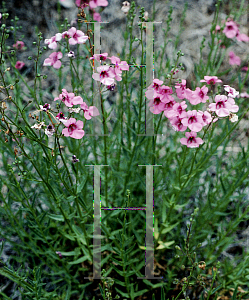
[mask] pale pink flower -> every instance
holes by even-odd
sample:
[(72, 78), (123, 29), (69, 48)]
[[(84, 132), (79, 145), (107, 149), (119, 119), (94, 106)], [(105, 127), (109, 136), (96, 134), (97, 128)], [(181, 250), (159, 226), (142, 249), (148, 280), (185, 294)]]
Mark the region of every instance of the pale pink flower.
[(81, 139), (84, 135), (85, 133), (83, 129), (82, 131), (83, 125), (83, 121), (79, 120), (77, 122), (75, 118), (71, 118), (64, 124), (67, 128), (62, 129), (62, 134), (67, 137), (69, 136), (76, 139)]
[(249, 42), (249, 38), (246, 34), (240, 33), (239, 34), (238, 33), (236, 37), (238, 41), (247, 42)]
[(205, 82), (210, 85), (210, 84), (214, 85), (216, 83), (223, 82), (219, 79), (217, 78), (219, 77), (213, 76), (204, 76), (204, 79), (199, 81), (201, 82)]
[(110, 85), (114, 83), (114, 79), (115, 75), (113, 72), (111, 67), (107, 66), (101, 66), (97, 68), (98, 73), (93, 73), (92, 77), (93, 79), (101, 82), (102, 84), (106, 85)]
[(22, 49), (24, 46), (24, 42), (20, 41), (17, 41), (14, 45), (13, 43), (13, 47), (17, 49), (18, 50), (22, 50)]
[(240, 93), (233, 88), (228, 85), (224, 85), (224, 89), (227, 93), (228, 91), (228, 97), (236, 98), (239, 94)]
[(18, 69), (22, 69), (24, 67), (25, 63), (21, 61), (17, 61), (15, 65), (15, 68)]
[(61, 61), (58, 59), (61, 59), (63, 56), (61, 52), (53, 52), (49, 57), (44, 60), (43, 66), (52, 66), (56, 69), (59, 69), (61, 66)]
[(171, 113), (176, 102), (175, 100), (169, 100), (171, 101), (166, 102), (168, 103), (162, 102), (161, 108), (163, 109), (164, 113), (164, 115), (168, 118), (170, 117)]
[(245, 92), (244, 92), (240, 94), (239, 97), (244, 98), (249, 98), (249, 94)]
[(169, 110), (167, 114), (167, 116), (169, 119), (174, 118), (178, 116), (181, 118), (186, 117), (187, 114), (185, 110), (187, 108), (186, 101), (182, 101), (181, 103), (175, 103), (172, 108), (172, 110)]
[(238, 26), (235, 22), (231, 20), (226, 22), (226, 26), (224, 30), (223, 31), (228, 38), (232, 38), (236, 36), (238, 32), (239, 31)]
[(239, 108), (236, 104), (235, 106), (235, 102), (233, 98), (227, 98), (227, 96), (223, 95), (216, 95), (215, 98), (215, 102), (217, 103), (213, 103), (209, 105), (210, 110), (215, 112), (216, 113), (218, 117), (224, 117), (228, 116), (230, 112), (237, 112)]
[(189, 100), (192, 105), (196, 105), (202, 102), (203, 103), (204, 103), (209, 99), (208, 95), (207, 97), (208, 89), (205, 85), (201, 88), (197, 87), (195, 91), (193, 91), (191, 97), (189, 97)]
[(57, 34), (49, 39), (45, 39), (45, 44), (48, 44), (48, 48), (53, 49), (53, 50), (57, 48), (57, 42), (61, 40), (62, 39), (62, 35), (61, 33), (57, 33)]
[(158, 91), (160, 86), (163, 84), (163, 81), (162, 81), (158, 79), (153, 79), (153, 83), (148, 87), (148, 91), (150, 89), (155, 89), (153, 90)]
[(97, 107), (93, 106), (89, 106), (89, 108), (85, 102), (84, 101), (82, 105), (81, 103), (81, 107), (84, 112), (84, 117), (88, 120), (90, 120), (93, 116), (97, 116), (99, 115), (99, 111), (98, 111)]
[(186, 138), (181, 138), (180, 140), (181, 144), (185, 145), (189, 148), (194, 148), (199, 147), (199, 145), (204, 143), (204, 142), (201, 138), (197, 138), (197, 133), (192, 131), (190, 132), (186, 132), (185, 134)]
[(79, 8), (84, 8), (89, 5), (89, 0), (76, 0), (75, 2), (76, 6), (81, 7)]
[(148, 104), (149, 108), (150, 106), (150, 111), (154, 114), (158, 114), (162, 112), (164, 109), (164, 103), (162, 103), (161, 98), (162, 100), (162, 95), (154, 91), (152, 92), (154, 92), (154, 96), (150, 101)]
[(83, 99), (79, 96), (75, 96), (75, 94), (73, 93), (68, 93), (66, 89), (62, 89), (62, 94), (59, 95), (59, 97), (55, 98), (54, 101), (59, 100), (63, 101), (66, 106), (68, 107), (72, 107), (74, 105), (81, 104), (83, 103)]
[(106, 0), (91, 0), (89, 3), (89, 7), (92, 9), (97, 7), (98, 6), (106, 6), (108, 5), (108, 1)]
[(186, 84), (186, 80), (183, 79), (182, 81), (178, 83), (178, 81), (175, 85), (177, 96), (180, 99), (184, 99), (185, 97)]
[(174, 100), (173, 96), (170, 95), (173, 94), (172, 88), (171, 88), (167, 86), (164, 85), (158, 88), (158, 93), (159, 93), (163, 96), (161, 100), (163, 102), (167, 102), (171, 100)]
[(103, 60), (104, 61), (107, 59), (108, 53), (102, 53), (100, 54), (94, 54), (93, 57), (90, 58), (90, 60), (93, 59), (95, 59), (100, 62), (101, 61)]
[(239, 65), (241, 64), (241, 60), (240, 57), (236, 56), (234, 52), (232, 51), (230, 51), (229, 54), (229, 64), (232, 65)]
[(193, 111), (187, 111), (187, 113), (186, 117), (183, 118), (182, 123), (184, 126), (188, 126), (188, 127), (191, 131), (198, 132), (202, 129), (203, 125), (203, 121), (201, 113), (200, 113), (195, 110), (191, 110)]
[(67, 35), (68, 33), (70, 37), (69, 40), (69, 44), (72, 45), (81, 44), (85, 43), (88, 39), (88, 36), (84, 34), (81, 30), (78, 30), (74, 27), (70, 28), (67, 32)]
[(46, 103), (44, 104), (46, 105), (41, 106), (43, 105), (39, 105), (39, 106), (42, 111), (46, 111), (50, 109), (50, 104)]
[(45, 130), (45, 134), (48, 136), (53, 136), (53, 135), (55, 131), (54, 126), (51, 124), (49, 124)]
[(172, 126), (175, 131), (185, 131), (187, 128), (187, 126), (184, 126), (182, 123), (182, 118), (178, 117), (180, 116), (175, 116), (177, 117), (172, 118), (169, 120)]
[(211, 114), (207, 111), (204, 112), (199, 110), (198, 112), (201, 114), (203, 123), (203, 126), (210, 124), (212, 122), (212, 118)]
[(98, 13), (94, 12), (93, 15), (93, 19), (98, 22), (101, 22), (101, 15)]

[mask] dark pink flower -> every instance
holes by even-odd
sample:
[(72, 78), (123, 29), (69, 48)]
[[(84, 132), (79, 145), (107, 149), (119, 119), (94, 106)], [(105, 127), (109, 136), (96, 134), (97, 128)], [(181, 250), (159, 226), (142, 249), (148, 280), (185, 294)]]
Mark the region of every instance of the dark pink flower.
[(22, 49), (24, 46), (24, 42), (20, 41), (17, 41), (14, 45), (13, 43), (13, 47), (17, 49), (18, 50), (22, 50)]
[(185, 134), (186, 138), (181, 138), (180, 140), (181, 144), (185, 145), (190, 148), (194, 148), (199, 147), (199, 145), (204, 143), (204, 142), (201, 138), (197, 138), (197, 133), (192, 131), (190, 132), (186, 132)]
[(45, 59), (43, 65), (44, 66), (52, 66), (56, 69), (59, 69), (61, 66), (61, 61), (58, 59), (61, 59), (63, 55), (62, 54), (61, 52), (54, 52), (48, 57), (50, 58)]
[(223, 82), (219, 79), (217, 78), (219, 77), (213, 76), (204, 76), (204, 79), (199, 81), (201, 82), (205, 82), (210, 85), (210, 84), (214, 85), (216, 83)]
[(240, 57), (236, 56), (234, 52), (232, 51), (230, 51), (229, 54), (229, 64), (232, 65), (239, 65), (241, 64), (241, 60)]
[(22, 69), (24, 67), (25, 63), (21, 61), (17, 61), (15, 65), (15, 68), (18, 69)]
[(82, 131), (83, 125), (83, 121), (79, 120), (77, 122), (75, 118), (71, 118), (64, 124), (67, 128), (62, 129), (62, 134), (67, 137), (69, 136), (76, 139), (81, 139), (84, 135), (85, 133), (83, 129)]
[(236, 36), (238, 32), (239, 31), (238, 26), (234, 21), (227, 21), (226, 24), (226, 26), (224, 30), (223, 31), (228, 38), (232, 38)]

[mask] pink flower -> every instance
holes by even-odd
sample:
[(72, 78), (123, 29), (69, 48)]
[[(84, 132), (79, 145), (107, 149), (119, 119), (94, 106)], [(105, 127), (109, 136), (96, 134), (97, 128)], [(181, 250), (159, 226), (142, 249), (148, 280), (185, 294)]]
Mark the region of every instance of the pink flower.
[(92, 77), (93, 79), (101, 82), (102, 84), (106, 85), (110, 85), (114, 83), (114, 79), (115, 75), (113, 72), (111, 67), (107, 66), (101, 66), (97, 68), (98, 73), (93, 73)]
[(202, 129), (203, 125), (203, 121), (201, 113), (200, 113), (195, 110), (191, 110), (193, 111), (187, 111), (187, 116), (183, 118), (182, 123), (184, 126), (188, 126), (188, 127), (191, 131), (198, 132)]
[(239, 30), (237, 24), (233, 21), (227, 21), (226, 24), (226, 26), (224, 30), (223, 31), (228, 38), (232, 38), (236, 36)]
[(153, 79), (153, 83), (148, 87), (148, 91), (150, 89), (155, 89), (153, 90), (158, 91), (160, 86), (163, 84), (163, 81), (162, 81), (158, 79)]
[(201, 138), (197, 138), (197, 133), (192, 131), (190, 132), (186, 132), (185, 135), (187, 138), (181, 138), (180, 140), (181, 144), (185, 145), (190, 148), (194, 148), (199, 147), (199, 145), (204, 143), (204, 142)]
[(75, 5), (81, 8), (84, 8), (89, 5), (89, 0), (76, 0), (75, 4), (77, 4)]
[(162, 112), (164, 109), (164, 103), (162, 103), (161, 98), (162, 100), (162, 95), (154, 91), (152, 92), (154, 92), (154, 96), (150, 101), (148, 104), (149, 108), (150, 106), (150, 111), (154, 114), (158, 114)]
[(238, 56), (237, 57), (233, 51), (230, 51), (229, 54), (229, 64), (232, 65), (239, 65), (241, 64), (241, 60)]
[(93, 15), (93, 19), (98, 22), (101, 22), (101, 15), (98, 13), (94, 12)]
[(223, 82), (219, 79), (217, 78), (219, 77), (213, 76), (204, 76), (204, 79), (199, 81), (201, 82), (205, 82), (210, 85), (210, 84), (214, 84), (216, 83)]
[(186, 84), (186, 80), (183, 79), (181, 82), (182, 83), (176, 83), (175, 87), (176, 89), (177, 97), (180, 99), (184, 99), (185, 97)]
[(45, 44), (48, 44), (48, 48), (53, 49), (53, 50), (57, 48), (57, 42), (61, 40), (62, 39), (62, 35), (61, 33), (57, 33), (57, 34), (49, 39), (45, 39)]
[(18, 69), (22, 69), (24, 67), (25, 63), (21, 61), (17, 61), (15, 65), (15, 68)]
[(69, 40), (69, 44), (72, 45), (81, 44), (85, 43), (88, 39), (88, 36), (84, 34), (81, 30), (78, 30), (74, 27), (70, 28), (67, 32), (68, 33), (70, 37)]
[(187, 114), (186, 113), (185, 109), (187, 108), (186, 101), (182, 101), (181, 103), (175, 103), (172, 108), (172, 110), (170, 110), (167, 112), (167, 116), (169, 119), (174, 118), (178, 116), (181, 118), (186, 117)]
[(171, 88), (167, 86), (164, 85), (158, 88), (158, 93), (159, 93), (163, 96), (161, 100), (163, 102), (167, 102), (171, 100), (174, 100), (173, 96), (170, 95), (173, 94), (172, 88)]
[(89, 109), (87, 105), (84, 101), (82, 105), (81, 103), (81, 108), (83, 109), (84, 113), (84, 117), (88, 120), (90, 120), (92, 116), (97, 116), (99, 115), (99, 111), (98, 111), (97, 107), (93, 106), (90, 106)]
[(77, 121), (77, 123), (75, 118), (71, 118), (64, 124), (67, 128), (62, 129), (62, 134), (67, 137), (69, 136), (76, 139), (81, 139), (84, 135), (85, 133), (83, 129), (82, 131), (83, 126), (83, 122), (80, 120)]
[(13, 44), (13, 47), (19, 50), (23, 50), (22, 49), (24, 46), (24, 42), (20, 41), (17, 41), (16, 44)]
[(224, 85), (224, 89), (227, 93), (228, 91), (228, 97), (236, 98), (239, 94), (239, 92), (238, 92), (233, 88), (228, 85)]
[(248, 71), (248, 67), (246, 66), (245, 66), (241, 68), (242, 71), (246, 71), (247, 72)]
[(242, 92), (239, 96), (239, 97), (244, 98), (249, 98), (249, 94), (245, 92), (243, 94)]
[(210, 110), (215, 112), (216, 113), (218, 117), (224, 117), (229, 116), (229, 113), (232, 112), (237, 112), (239, 108), (236, 104), (235, 106), (235, 102), (233, 98), (227, 98), (227, 96), (223, 95), (216, 95), (215, 98), (215, 102), (217, 103), (213, 103), (209, 105)]
[(100, 62), (101, 61), (103, 60), (104, 61), (107, 59), (108, 53), (102, 53), (100, 54), (94, 54), (93, 57), (90, 58), (90, 60), (93, 59), (95, 59)]
[(73, 105), (82, 104), (84, 103), (82, 98), (79, 96), (75, 96), (75, 94), (73, 93), (68, 93), (66, 89), (62, 89), (62, 94), (59, 95), (59, 99), (58, 97), (54, 99), (54, 101), (59, 100), (63, 101), (66, 106), (68, 107), (72, 107)]
[(108, 1), (106, 0), (91, 0), (89, 3), (89, 7), (92, 9), (97, 7), (98, 6), (106, 6), (108, 5)]
[(191, 97), (190, 96), (189, 100), (192, 105), (196, 105), (202, 102), (203, 103), (204, 103), (209, 99), (208, 95), (207, 97), (208, 89), (205, 85), (201, 88), (197, 87), (195, 91), (193, 91)]
[(63, 55), (62, 54), (61, 52), (54, 52), (48, 57), (50, 58), (45, 59), (43, 65), (44, 66), (52, 66), (56, 69), (59, 69), (61, 66), (61, 61), (58, 59), (61, 59)]
[(185, 131), (187, 128), (187, 126), (184, 126), (182, 123), (182, 118), (181, 118), (178, 116), (175, 117), (171, 119), (170, 118), (170, 122), (172, 126), (175, 131)]
[(161, 107), (164, 112), (164, 115), (168, 118), (170, 118), (173, 108), (176, 102), (175, 100), (169, 100), (171, 101), (167, 101), (167, 103), (163, 102), (162, 103)]
[(212, 117), (210, 113), (206, 111), (205, 112), (201, 111), (197, 111), (202, 115), (203, 126), (210, 124), (212, 121)]
[(246, 34), (240, 33), (239, 34), (238, 33), (236, 37), (238, 41), (247, 42), (249, 42), (249, 38)]

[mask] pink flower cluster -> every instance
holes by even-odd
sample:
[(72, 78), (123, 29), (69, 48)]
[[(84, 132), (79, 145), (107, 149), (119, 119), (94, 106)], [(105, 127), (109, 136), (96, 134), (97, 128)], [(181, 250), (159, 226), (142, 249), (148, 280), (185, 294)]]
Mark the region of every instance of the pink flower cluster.
[[(186, 111), (187, 105), (185, 99), (189, 101), (192, 105), (196, 105), (200, 103), (205, 103), (209, 100), (208, 89), (205, 84), (202, 88), (198, 87), (193, 91), (186, 87), (186, 80), (182, 80), (175, 84), (175, 93), (177, 98), (185, 101), (179, 102), (175, 101), (172, 88), (164, 85), (162, 80), (154, 79), (152, 84), (148, 88), (146, 92), (146, 97), (150, 100), (148, 104), (152, 113), (157, 114), (163, 113), (169, 120), (173, 128), (177, 131), (184, 131), (188, 129), (191, 131), (186, 133), (186, 138), (181, 138), (180, 141), (182, 144), (192, 148), (197, 147), (205, 142), (200, 138), (196, 137), (197, 133), (201, 131), (203, 127), (218, 120), (217, 116), (222, 117), (230, 116), (232, 112), (237, 112), (239, 108), (235, 103), (234, 98), (239, 95), (236, 90), (227, 85), (224, 86), (228, 95), (216, 95), (214, 103), (209, 104), (209, 108), (205, 111), (190, 110)], [(201, 82), (206, 82), (206, 84), (211, 85), (222, 81), (215, 76), (205, 76)]]
[[(98, 109), (94, 106), (92, 106), (88, 107), (87, 105), (80, 96), (75, 96), (75, 94), (73, 93), (68, 93), (66, 89), (62, 89), (62, 94), (59, 95), (59, 97), (55, 98), (54, 101), (61, 100), (67, 107), (71, 107), (74, 105), (80, 104), (80, 108), (84, 111), (84, 117), (88, 120), (95, 116), (99, 115), (99, 113)], [(63, 123), (63, 124), (67, 127), (62, 130), (62, 134), (67, 137), (69, 136), (76, 139), (81, 139), (84, 135), (84, 130), (82, 130), (83, 126), (83, 121), (79, 120), (77, 122), (75, 118), (73, 118), (67, 119), (61, 111), (56, 117), (57, 119)], [(70, 111), (79, 112), (80, 109), (74, 109)]]
[[(75, 27), (71, 27), (69, 30), (62, 33), (58, 33), (54, 36), (49, 39), (45, 39), (45, 44), (48, 44), (48, 47), (53, 50), (57, 48), (57, 42), (58, 42), (63, 38), (68, 38), (68, 41), (70, 45), (82, 44), (87, 42), (86, 41), (88, 40), (88, 36), (84, 34), (81, 30), (77, 30)], [(45, 59), (44, 62), (43, 66), (52, 66), (58, 70), (61, 66), (61, 62), (60, 60), (63, 56), (61, 52), (54, 52), (48, 57), (50, 58)]]
[(120, 61), (120, 58), (114, 56), (110, 57), (108, 57), (108, 53), (104, 53), (102, 54), (96, 54), (92, 57), (89, 59), (95, 59), (98, 61), (107, 60), (105, 59), (110, 59), (112, 64), (114, 65), (113, 67), (106, 65), (98, 67), (97, 70), (98, 73), (93, 73), (92, 78), (97, 81), (99, 81), (103, 84), (109, 86), (113, 84), (114, 84), (114, 79), (118, 80), (116, 81), (121, 81), (122, 79), (121, 75), (122, 71), (127, 70), (129, 70), (129, 66), (126, 61)]

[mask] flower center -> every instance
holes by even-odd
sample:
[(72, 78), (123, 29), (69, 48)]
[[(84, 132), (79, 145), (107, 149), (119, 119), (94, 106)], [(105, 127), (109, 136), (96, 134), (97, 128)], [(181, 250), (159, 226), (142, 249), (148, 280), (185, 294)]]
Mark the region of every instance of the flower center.
[(71, 132), (75, 130), (77, 128), (75, 124), (71, 124), (70, 126), (69, 124), (68, 131)]
[(189, 118), (188, 123), (190, 124), (198, 122), (197, 121), (195, 116), (193, 116)]
[(216, 108), (219, 109), (226, 107), (225, 106), (223, 101), (219, 101), (218, 103), (217, 101)]

